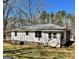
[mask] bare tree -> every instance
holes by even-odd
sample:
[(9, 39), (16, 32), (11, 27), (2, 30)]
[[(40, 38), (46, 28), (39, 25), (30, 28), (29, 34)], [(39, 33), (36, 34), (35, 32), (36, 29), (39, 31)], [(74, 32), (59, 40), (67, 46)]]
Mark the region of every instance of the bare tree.
[(4, 28), (3, 27), (4, 33), (4, 39), (6, 42), (6, 32), (5, 32), (7, 28), (8, 20), (11, 10), (12, 12), (13, 6), (12, 1), (10, 0), (4, 0), (3, 3), (4, 3), (3, 6), (3, 16)]
[[(40, 13), (41, 12), (43, 7), (42, 6), (41, 4), (43, 4), (42, 1), (43, 0), (32, 0), (34, 1), (30, 0), (23, 0), (25, 3), (22, 5), (24, 6), (21, 10), (26, 16), (28, 20), (32, 23), (34, 23), (32, 21), (37, 18), (37, 17)], [(23, 10), (23, 8), (24, 8), (24, 9)]]
[[(3, 0), (3, 12), (4, 26), (4, 35), (7, 28), (8, 21), (9, 17), (15, 17), (19, 19), (20, 20), (21, 19), (25, 19), (29, 21), (29, 22), (33, 24), (35, 22), (33, 21), (37, 19), (39, 15), (42, 10), (42, 5), (43, 7), (42, 3), (42, 0)], [(5, 35), (3, 36), (5, 37)], [(5, 39), (7, 38), (3, 38)]]

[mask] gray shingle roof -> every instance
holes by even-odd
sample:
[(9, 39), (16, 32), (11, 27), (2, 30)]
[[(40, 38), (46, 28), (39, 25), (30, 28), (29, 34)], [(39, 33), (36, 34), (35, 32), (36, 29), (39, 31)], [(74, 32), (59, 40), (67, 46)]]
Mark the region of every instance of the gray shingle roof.
[(23, 26), (19, 28), (15, 28), (11, 30), (16, 31), (17, 31), (21, 30), (19, 31), (24, 30), (25, 31), (26, 30), (30, 31), (31, 30), (49, 30), (60, 29), (58, 30), (66, 29), (66, 27), (58, 26), (60, 25), (50, 24), (37, 24), (35, 25), (31, 25)]

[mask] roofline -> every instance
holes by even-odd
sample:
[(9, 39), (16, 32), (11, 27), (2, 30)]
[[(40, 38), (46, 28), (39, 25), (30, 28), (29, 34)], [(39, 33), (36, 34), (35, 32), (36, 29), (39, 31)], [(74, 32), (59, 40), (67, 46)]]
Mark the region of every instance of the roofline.
[(59, 30), (57, 31), (66, 30), (70, 30), (68, 29), (43, 29), (39, 30), (9, 30), (5, 32), (12, 32), (16, 31), (20, 32), (31, 31), (50, 31)]

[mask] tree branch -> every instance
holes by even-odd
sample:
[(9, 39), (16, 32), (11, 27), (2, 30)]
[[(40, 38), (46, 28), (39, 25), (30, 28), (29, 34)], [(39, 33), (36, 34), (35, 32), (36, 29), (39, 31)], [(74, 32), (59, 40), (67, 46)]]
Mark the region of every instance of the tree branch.
[(6, 1), (3, 0), (3, 3), (5, 3), (9, 1), (10, 0), (4, 0)]

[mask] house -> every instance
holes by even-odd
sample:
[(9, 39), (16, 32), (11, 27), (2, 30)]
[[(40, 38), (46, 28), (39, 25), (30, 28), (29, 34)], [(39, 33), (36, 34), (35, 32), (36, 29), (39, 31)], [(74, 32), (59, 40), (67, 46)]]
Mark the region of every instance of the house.
[(66, 45), (66, 41), (67, 43), (70, 39), (70, 30), (65, 27), (59, 26), (60, 25), (50, 24), (38, 24), (34, 25), (31, 25), (23, 26), (19, 28), (15, 28), (9, 31), (11, 31), (11, 38), (12, 42), (16, 42), (16, 43), (20, 42), (21, 43), (32, 42), (36, 42), (43, 43), (45, 45), (55, 47), (62, 47), (65, 43)]

